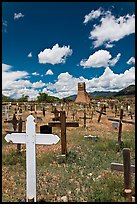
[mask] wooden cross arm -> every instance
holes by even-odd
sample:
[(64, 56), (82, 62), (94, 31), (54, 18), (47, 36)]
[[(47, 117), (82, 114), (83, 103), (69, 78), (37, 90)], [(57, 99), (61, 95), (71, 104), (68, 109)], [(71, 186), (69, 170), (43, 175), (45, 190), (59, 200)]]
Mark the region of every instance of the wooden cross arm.
[[(124, 169), (123, 164), (117, 163), (111, 163), (111, 170), (122, 171), (123, 173)], [(131, 172), (134, 173), (135, 173), (135, 165), (131, 165)]]
[[(7, 120), (9, 121), (4, 121), (4, 123), (12, 123), (14, 121), (12, 120)], [(17, 122), (18, 122), (18, 121), (17, 120)]]
[[(124, 123), (135, 124), (135, 121), (130, 120), (126, 120), (122, 119), (123, 124)], [(119, 122), (119, 119), (117, 118), (109, 118), (108, 116), (108, 120)]]
[(101, 114), (106, 115), (106, 113), (98, 111), (97, 109), (96, 112), (101, 113)]
[[(66, 127), (79, 127), (79, 123), (77, 122), (66, 122)], [(50, 122), (47, 124), (51, 127), (61, 127), (61, 123), (59, 122)]]
[[(85, 117), (85, 119), (91, 119), (91, 117)], [(79, 117), (79, 119), (84, 119), (84, 117)]]

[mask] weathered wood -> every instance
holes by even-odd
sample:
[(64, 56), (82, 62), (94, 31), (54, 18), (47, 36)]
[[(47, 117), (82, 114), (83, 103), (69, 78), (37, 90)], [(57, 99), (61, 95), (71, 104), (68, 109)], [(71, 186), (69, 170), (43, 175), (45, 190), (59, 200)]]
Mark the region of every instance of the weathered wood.
[(13, 120), (4, 121), (4, 123), (12, 123), (14, 131), (16, 131), (17, 127), (18, 121), (16, 117), (15, 112), (12, 119)]
[(86, 128), (86, 119), (91, 119), (91, 117), (86, 117), (86, 111), (84, 111), (84, 116), (83, 117), (79, 117), (80, 119), (84, 119), (84, 128)]
[(51, 127), (60, 127), (61, 129), (61, 150), (62, 154), (66, 154), (67, 152), (66, 136), (66, 127), (78, 127), (79, 125), (79, 123), (77, 122), (66, 122), (66, 116), (65, 111), (60, 111), (60, 122), (56, 121), (57, 122), (50, 122), (47, 124)]
[(101, 111), (96, 110), (96, 112), (100, 113), (103, 115), (107, 115), (107, 114), (103, 112), (101, 113)]
[(67, 148), (66, 137), (66, 118), (65, 111), (62, 111), (60, 114), (60, 119), (61, 133), (61, 148), (62, 154), (65, 154), (66, 156), (67, 152)]
[(130, 189), (131, 185), (131, 176), (130, 161), (130, 149), (128, 148), (124, 148), (123, 151), (123, 159), (124, 173), (124, 179), (125, 189)]
[(133, 165), (131, 165), (130, 160), (130, 149), (128, 148), (123, 148), (123, 164), (115, 163), (111, 163), (111, 170), (121, 171), (124, 172), (124, 195), (126, 199), (127, 197), (130, 202), (132, 199), (131, 181), (131, 173), (135, 173), (135, 166)]
[[(122, 119), (123, 124), (124, 123), (135, 124), (135, 121), (126, 120)], [(108, 120), (119, 122), (119, 119), (117, 118), (112, 118), (108, 117)]]
[[(18, 122), (18, 132), (21, 133), (22, 131), (22, 119), (21, 116)], [(21, 144), (17, 144), (17, 152), (20, 153), (21, 151)]]
[(102, 114), (103, 114), (103, 108), (102, 106), (98, 119), (98, 124), (100, 122)]
[(121, 141), (122, 130), (122, 126), (123, 112), (123, 107), (120, 111), (120, 116), (119, 125), (118, 138), (118, 142), (119, 144), (123, 141)]
[[(111, 163), (111, 170), (120, 171), (120, 172), (124, 172), (124, 169), (123, 164), (119, 163), (113, 163), (115, 162)], [(135, 173), (135, 165), (131, 165), (131, 172), (134, 173)]]
[(51, 120), (56, 121), (60, 121), (60, 110), (59, 112), (56, 108), (56, 106), (53, 111), (50, 112), (55, 114), (54, 115), (55, 117)]
[[(79, 125), (79, 123), (75, 121), (73, 122), (66, 122), (66, 127), (78, 127)], [(48, 125), (52, 127), (61, 127), (61, 126), (60, 122), (56, 121), (57, 122), (49, 122)]]

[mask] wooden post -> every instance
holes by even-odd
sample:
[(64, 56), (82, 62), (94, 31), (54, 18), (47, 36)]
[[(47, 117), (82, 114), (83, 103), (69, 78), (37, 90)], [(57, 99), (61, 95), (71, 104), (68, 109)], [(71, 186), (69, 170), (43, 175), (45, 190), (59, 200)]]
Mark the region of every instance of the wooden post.
[(66, 116), (65, 111), (61, 111), (60, 115), (61, 129), (61, 148), (62, 154), (66, 154), (65, 155), (67, 154), (67, 150), (66, 135)]
[(131, 171), (130, 156), (130, 149), (128, 148), (124, 148), (123, 151), (123, 158), (124, 174), (124, 196), (129, 199), (132, 200), (132, 196), (131, 185)]
[[(22, 119), (21, 116), (18, 122), (18, 132), (21, 133), (22, 131)], [(17, 152), (20, 153), (21, 151), (21, 144), (17, 144)]]
[(45, 118), (45, 110), (43, 105), (43, 115)]
[(14, 131), (16, 131), (17, 127), (18, 120), (17, 119), (15, 113), (14, 114), (12, 120), (4, 121), (4, 123), (12, 123)]
[(115, 105), (115, 118), (117, 114), (117, 105)]
[(103, 107), (102, 106), (98, 119), (98, 124), (100, 122), (103, 111)]
[(122, 140), (121, 142), (122, 129), (122, 124), (123, 112), (123, 108), (121, 108), (120, 113), (119, 127), (118, 138), (118, 143), (121, 144)]

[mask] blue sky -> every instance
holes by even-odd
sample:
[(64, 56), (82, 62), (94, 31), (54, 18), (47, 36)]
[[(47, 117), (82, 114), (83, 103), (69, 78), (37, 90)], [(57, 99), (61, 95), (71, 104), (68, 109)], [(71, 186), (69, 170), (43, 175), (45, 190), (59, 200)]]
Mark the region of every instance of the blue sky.
[(78, 82), (86, 82), (86, 86), (87, 92), (102, 91), (118, 91), (126, 87), (131, 84), (135, 84), (135, 2), (45, 2), (2, 2), (2, 93), (7, 96), (18, 98), (23, 95), (28, 95), (30, 100), (36, 99), (39, 92), (44, 92), (50, 95), (56, 96), (60, 98), (66, 97), (77, 93), (77, 86)]

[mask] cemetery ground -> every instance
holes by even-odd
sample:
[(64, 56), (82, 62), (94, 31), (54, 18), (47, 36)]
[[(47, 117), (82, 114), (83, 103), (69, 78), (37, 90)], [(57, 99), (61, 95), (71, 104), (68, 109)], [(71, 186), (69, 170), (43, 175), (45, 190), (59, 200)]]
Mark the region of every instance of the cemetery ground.
[[(54, 202), (126, 202), (125, 198), (123, 197), (124, 181), (124, 177), (123, 172), (111, 171), (111, 162), (123, 163), (122, 149), (126, 147), (131, 149), (131, 164), (135, 164), (135, 126), (127, 123), (123, 123), (122, 130), (122, 139), (123, 143), (121, 147), (118, 144), (118, 129), (114, 129), (112, 126), (112, 121), (109, 121), (106, 115), (102, 115), (100, 122), (98, 123), (98, 119), (99, 113), (95, 112), (92, 120), (87, 120), (86, 128), (83, 127), (83, 120), (79, 119), (79, 127), (67, 127), (67, 155), (66, 159), (60, 157), (61, 153), (61, 142), (55, 145), (36, 145), (37, 167), (37, 201)], [(21, 153), (17, 154), (17, 144), (7, 143), (4, 138), (9, 127), (9, 123), (4, 123), (4, 117), (3, 115), (2, 126), (2, 202), (24, 202), (26, 199), (26, 146), (21, 144)], [(43, 121), (37, 123), (36, 132), (40, 132), (39, 129), (40, 125), (47, 124), (52, 121), (53, 115), (50, 111), (45, 111), (45, 117), (42, 117)], [(135, 175), (131, 173), (131, 183), (132, 195), (135, 195)], [(53, 134), (57, 134), (60, 138), (60, 128), (56, 127), (53, 127)], [(90, 135), (97, 136), (96, 141), (88, 138), (84, 138), (85, 135)], [(24, 120), (31, 112), (29, 111), (24, 111), (22, 117)], [(72, 121), (71, 115), (68, 115), (67, 120)], [(129, 120), (130, 120), (130, 116), (128, 116), (123, 118)], [(25, 123), (23, 123), (23, 131), (25, 131)], [(108, 112), (107, 112), (109, 116), (113, 114)]]

